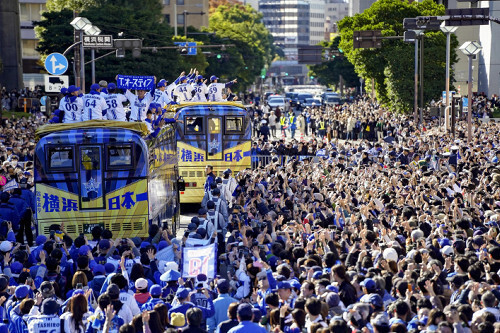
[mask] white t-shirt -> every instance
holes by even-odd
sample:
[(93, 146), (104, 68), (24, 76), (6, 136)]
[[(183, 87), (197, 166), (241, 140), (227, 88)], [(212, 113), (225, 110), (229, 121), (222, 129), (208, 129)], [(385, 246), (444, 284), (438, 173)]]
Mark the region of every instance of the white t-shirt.
[(211, 83), (208, 87), (208, 100), (211, 101), (223, 101), (222, 92), (225, 87), (225, 83)]
[(73, 123), (80, 122), (82, 118), (83, 102), (82, 98), (78, 97), (71, 102), (71, 98), (72, 97), (68, 96), (63, 98), (60, 102), (59, 109), (64, 111), (63, 123)]
[(115, 93), (112, 94), (107, 94), (104, 98), (108, 106), (108, 110), (106, 115), (108, 120), (126, 121), (126, 113), (124, 108), (122, 104), (128, 100), (123, 94)]
[(208, 94), (208, 88), (205, 83), (200, 84), (196, 84), (196, 83), (192, 85), (194, 90), (195, 90), (195, 94), (192, 99), (193, 102), (203, 102), (207, 101), (206, 95)]
[(83, 96), (83, 107), (84, 109), (82, 115), (82, 121), (97, 119), (104, 119), (103, 112), (108, 107), (103, 97), (99, 94), (94, 94), (90, 93)]
[(179, 103), (187, 102), (191, 100), (192, 98), (192, 92), (194, 89), (190, 84), (186, 83), (181, 83), (175, 88), (174, 92), (174, 96), (177, 96), (177, 100), (175, 100)]
[(146, 93), (143, 99), (138, 99), (140, 98), (129, 90), (127, 90), (125, 94), (130, 103), (131, 112), (130, 117), (130, 121), (139, 121), (137, 120), (144, 121), (146, 118), (146, 114), (150, 104), (153, 100), (153, 97), (150, 91)]

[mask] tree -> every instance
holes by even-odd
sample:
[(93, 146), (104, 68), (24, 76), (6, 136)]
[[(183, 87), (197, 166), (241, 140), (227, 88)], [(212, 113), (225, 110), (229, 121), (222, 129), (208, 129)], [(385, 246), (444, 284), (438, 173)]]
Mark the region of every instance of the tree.
[[(411, 112), (413, 103), (413, 90), (414, 85), (412, 68), (414, 67), (414, 45), (398, 40), (382, 40), (382, 49), (353, 49), (353, 31), (360, 30), (382, 30), (382, 36), (402, 36), (404, 32), (402, 19), (420, 16), (431, 16), (444, 15), (445, 8), (431, 0), (410, 3), (397, 0), (379, 0), (361, 14), (345, 18), (338, 23), (341, 38), (340, 45), (349, 60), (354, 66), (356, 72), (367, 81), (373, 77), (378, 99), (392, 110), (402, 112)], [(424, 100), (426, 105), (430, 100), (439, 98), (444, 86), (446, 37), (440, 32), (425, 32), (424, 61)], [(457, 62), (455, 49), (459, 44), (453, 35), (452, 42), (451, 65)]]
[[(157, 47), (156, 51), (143, 49), (139, 58), (133, 58), (130, 51), (126, 51), (126, 58), (117, 58), (111, 55), (96, 61), (96, 80), (104, 79), (112, 82), (117, 74), (155, 75), (159, 78), (165, 78), (173, 81), (182, 70), (197, 67), (202, 73), (208, 65), (202, 51), (196, 56), (181, 56), (177, 49), (161, 49), (161, 47), (173, 47), (173, 30), (166, 22), (162, 22), (161, 6), (158, 0), (102, 0), (98, 5), (87, 8), (80, 15), (87, 18), (102, 30), (102, 34), (111, 34), (116, 38), (121, 33), (120, 39), (139, 38), (143, 40), (143, 47)], [(72, 18), (72, 11), (64, 9), (58, 12), (45, 12), (41, 21), (36, 23), (36, 30), (40, 40), (38, 51), (45, 56), (53, 52), (62, 52), (73, 43), (73, 29), (69, 23)], [(90, 66), (86, 65), (86, 76), (90, 77)], [(103, 55), (110, 50), (101, 50), (95, 56)], [(86, 61), (90, 60), (90, 52), (86, 52)]]
[(47, 10), (51, 12), (58, 12), (63, 10), (68, 9), (72, 11), (79, 12), (90, 7), (97, 5), (97, 0), (48, 0), (46, 4)]
[(238, 0), (209, 0), (209, 15), (211, 15), (215, 12), (218, 7), (223, 5), (228, 6), (232, 6), (237, 4), (239, 5), (243, 5), (243, 2)]
[(310, 74), (317, 78), (318, 82), (323, 85), (333, 85), (337, 87), (339, 83), (339, 76), (343, 76), (344, 84), (348, 87), (355, 87), (359, 82), (359, 78), (354, 69), (354, 67), (345, 57), (341, 48), (339, 50), (340, 36), (337, 36), (332, 42), (322, 42), (321, 44), (325, 51), (325, 56), (329, 57), (320, 64), (310, 66)]
[(230, 6), (224, 5), (219, 6), (210, 17), (209, 22), (209, 27), (205, 31), (215, 32), (216, 36), (211, 40), (222, 42), (226, 44), (235, 44), (235, 47), (228, 47), (226, 51), (220, 52), (219, 50), (213, 51), (217, 55), (209, 58), (210, 68), (217, 75), (223, 78), (232, 79), (237, 75), (239, 83), (236, 88), (241, 89), (246, 87), (254, 82), (256, 77), (260, 74), (261, 69), (271, 61), (274, 55), (272, 43), (273, 39), (269, 32), (261, 21), (263, 15), (258, 13), (249, 5), (244, 6), (238, 4)]

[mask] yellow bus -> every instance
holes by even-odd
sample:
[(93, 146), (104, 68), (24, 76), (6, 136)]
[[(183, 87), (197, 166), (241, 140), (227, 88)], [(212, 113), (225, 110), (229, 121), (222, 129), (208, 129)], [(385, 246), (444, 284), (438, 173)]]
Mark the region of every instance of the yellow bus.
[(233, 102), (193, 102), (179, 105), (175, 108), (177, 121), (176, 132), (177, 149), (179, 168), (179, 175), (184, 179), (185, 189), (180, 191), (180, 203), (200, 203), (204, 195), (204, 185), (206, 178), (205, 169), (206, 165), (213, 165), (215, 176), (222, 176), (223, 171), (229, 168), (233, 171), (233, 176), (239, 171), (251, 167), (251, 138), (252, 122), (246, 109), (242, 104)]

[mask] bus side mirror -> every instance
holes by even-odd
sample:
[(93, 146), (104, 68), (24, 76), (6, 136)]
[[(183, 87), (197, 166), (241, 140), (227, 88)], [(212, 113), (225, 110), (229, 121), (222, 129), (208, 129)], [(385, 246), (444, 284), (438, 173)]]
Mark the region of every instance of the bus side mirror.
[(182, 176), (180, 177), (179, 178), (177, 182), (178, 190), (181, 191), (185, 191), (186, 185), (185, 187), (185, 182)]

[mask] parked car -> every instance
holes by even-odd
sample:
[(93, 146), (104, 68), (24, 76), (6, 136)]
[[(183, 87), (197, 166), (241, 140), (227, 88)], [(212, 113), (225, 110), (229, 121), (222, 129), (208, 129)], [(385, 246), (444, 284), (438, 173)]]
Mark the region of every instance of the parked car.
[(322, 104), (324, 105), (328, 105), (332, 106), (339, 105), (341, 102), (340, 97), (337, 95), (329, 95), (331, 94), (327, 95), (322, 99)]
[(283, 96), (280, 96), (276, 97), (271, 97), (267, 100), (267, 104), (268, 104), (270, 108), (274, 109), (277, 107), (281, 107), (284, 111), (286, 106), (286, 101), (284, 97)]
[(319, 99), (311, 98), (306, 98), (304, 102), (304, 103), (300, 104), (304, 107), (314, 107), (321, 106), (321, 101)]
[(305, 106), (303, 105), (308, 98), (313, 98), (313, 95), (309, 93), (299, 93), (297, 97), (297, 108), (299, 109), (303, 107)]

